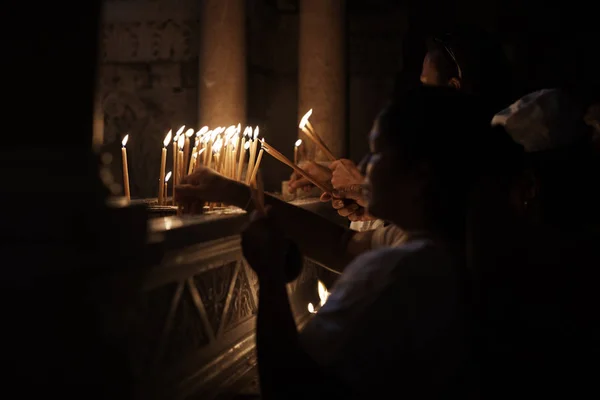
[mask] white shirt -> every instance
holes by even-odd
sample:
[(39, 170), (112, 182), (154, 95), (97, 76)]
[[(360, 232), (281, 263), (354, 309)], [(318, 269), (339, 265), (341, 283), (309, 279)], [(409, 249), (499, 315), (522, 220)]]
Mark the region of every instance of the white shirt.
[(443, 391), (448, 396), (449, 387), (462, 373), (467, 361), (466, 317), (462, 276), (446, 252), (428, 239), (413, 240), (399, 247), (372, 251), (357, 258), (345, 271), (333, 287), (327, 302), (301, 333), (301, 341), (305, 349), (320, 366), (340, 379), (355, 392), (364, 393), (386, 392), (412, 395), (419, 392), (427, 397)]

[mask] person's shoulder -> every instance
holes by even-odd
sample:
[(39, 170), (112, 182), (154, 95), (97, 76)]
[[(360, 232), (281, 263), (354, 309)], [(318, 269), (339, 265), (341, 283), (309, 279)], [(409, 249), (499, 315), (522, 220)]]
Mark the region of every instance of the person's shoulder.
[(428, 239), (417, 239), (407, 241), (395, 247), (389, 247), (371, 251), (360, 256), (348, 267), (348, 270), (361, 269), (378, 269), (383, 268), (388, 269), (400, 274), (418, 272), (419, 274), (425, 271), (438, 270), (441, 265), (449, 265), (451, 262), (451, 257), (445, 248)]

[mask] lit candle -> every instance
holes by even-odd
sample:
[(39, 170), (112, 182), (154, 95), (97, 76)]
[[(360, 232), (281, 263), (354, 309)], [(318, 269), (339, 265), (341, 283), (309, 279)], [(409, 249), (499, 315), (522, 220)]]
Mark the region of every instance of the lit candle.
[(172, 171), (170, 171), (166, 174), (165, 178), (164, 187), (165, 198), (165, 202), (166, 204), (166, 199), (168, 191), (168, 182), (172, 174)]
[(241, 181), (241, 177), (244, 163), (245, 159), (245, 155), (251, 143), (249, 141), (245, 143), (245, 137), (243, 137), (241, 142), (242, 144), (241, 146), (238, 164), (237, 172), (236, 176), (236, 180)]
[(197, 152), (193, 152), (192, 154), (188, 168), (188, 172), (187, 173), (188, 175), (192, 174), (198, 154)]
[(254, 129), (253, 141), (250, 149), (250, 153), (247, 173), (246, 176), (246, 184), (249, 185), (250, 183), (251, 174), (252, 174), (256, 158), (256, 154), (258, 142), (257, 138), (259, 133), (259, 129), (258, 126)]
[[(173, 150), (172, 154), (173, 160), (173, 169), (172, 169), (174, 181), (173, 187), (178, 184), (176, 170), (177, 172), (177, 160), (178, 162), (177, 152), (178, 148), (177, 147), (179, 136), (180, 135), (176, 134), (173, 139), (172, 146), (172, 150)], [(173, 197), (174, 195), (174, 188), (173, 190)]]
[(305, 133), (308, 138), (312, 140), (331, 161), (335, 161), (336, 158), (315, 131), (308, 119), (312, 114), (312, 109), (310, 109), (302, 118), (299, 124), (299, 128)]
[(184, 176), (184, 151), (185, 139), (185, 135), (180, 135), (178, 141), (178, 169), (177, 173), (178, 177), (178, 182), (179, 184)]
[(250, 180), (250, 185), (252, 185), (256, 178), (256, 176), (260, 167), (260, 165), (262, 158), (264, 150), (262, 146), (258, 154), (256, 161)]
[(299, 160), (298, 159), (298, 152), (299, 148), (302, 143), (302, 141), (303, 140), (299, 139), (295, 142), (294, 153), (294, 164), (296, 164), (297, 165)]
[(191, 138), (194, 134), (195, 133), (193, 129), (189, 129), (185, 132), (184, 147), (184, 171), (188, 169), (187, 168), (191, 153), (190, 154)]
[(169, 131), (165, 138), (163, 142), (163, 147), (161, 155), (161, 159), (160, 172), (159, 181), (158, 204), (162, 204), (166, 193), (163, 192), (164, 188), (164, 183), (166, 163), (167, 150), (167, 146), (168, 146), (171, 140), (171, 131)]
[(126, 146), (128, 139), (128, 134), (122, 139), (122, 152), (123, 174), (123, 178), (124, 194), (128, 201), (130, 199), (130, 188), (129, 184), (128, 165), (127, 157)]
[(206, 125), (196, 132), (196, 134), (198, 143), (197, 147), (198, 155), (196, 162), (195, 168), (198, 167), (203, 161), (205, 164), (205, 158), (199, 157), (202, 153), (201, 149), (205, 148), (206, 144), (206, 136), (209, 130), (209, 129)]
[(205, 148), (207, 149), (204, 153), (204, 165), (210, 168), (210, 163), (212, 155), (212, 143), (213, 131), (208, 131), (205, 136)]
[(222, 139), (218, 138), (214, 143), (212, 147), (213, 155), (215, 166), (215, 171), (220, 172), (219, 169), (219, 165), (220, 153), (222, 146)]

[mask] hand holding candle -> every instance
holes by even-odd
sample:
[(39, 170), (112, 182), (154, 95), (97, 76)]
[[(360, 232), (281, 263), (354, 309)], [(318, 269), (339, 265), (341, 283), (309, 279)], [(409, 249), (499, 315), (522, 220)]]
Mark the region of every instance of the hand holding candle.
[(129, 182), (128, 165), (126, 147), (129, 135), (127, 134), (122, 141), (122, 152), (123, 174), (123, 178), (124, 194), (128, 201), (130, 199), (130, 189)]

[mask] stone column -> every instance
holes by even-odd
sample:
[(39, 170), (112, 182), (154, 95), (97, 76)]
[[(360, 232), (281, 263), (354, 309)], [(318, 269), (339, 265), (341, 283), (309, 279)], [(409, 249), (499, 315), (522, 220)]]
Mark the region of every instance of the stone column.
[[(344, 156), (346, 152), (346, 56), (345, 29), (345, 0), (299, 0), (299, 79), (298, 84), (299, 98), (298, 102), (299, 112), (298, 121), (310, 108), (314, 109), (310, 121), (319, 135), (334, 154), (339, 157)], [(324, 156), (321, 151), (317, 151), (315, 159), (324, 160)], [(314, 154), (315, 146), (308, 146), (309, 153)], [(308, 142), (306, 138), (302, 137), (303, 141)]]
[(211, 127), (222, 126), (227, 126), (239, 123), (246, 124), (246, 93), (247, 83), (246, 58), (245, 9), (246, 0), (200, 0), (199, 20), (200, 40), (199, 52), (198, 127), (207, 126)]

